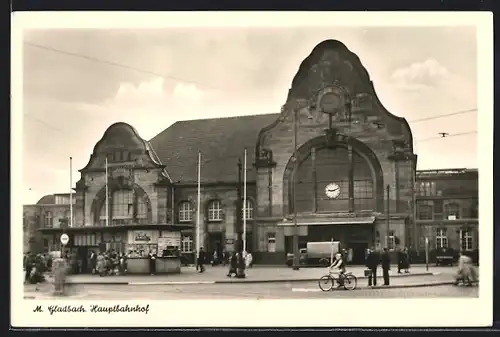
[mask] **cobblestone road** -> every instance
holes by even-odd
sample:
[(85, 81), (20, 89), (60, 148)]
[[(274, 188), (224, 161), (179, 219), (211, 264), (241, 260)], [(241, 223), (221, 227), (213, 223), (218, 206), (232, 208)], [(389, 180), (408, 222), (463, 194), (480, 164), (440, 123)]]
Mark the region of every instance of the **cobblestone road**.
[[(371, 289), (367, 289), (365, 284), (359, 283), (360, 288), (353, 291), (337, 290), (325, 293), (320, 291), (316, 282), (296, 282), (290, 283), (284, 282), (282, 283), (250, 284), (222, 284), (200, 285), (74, 285), (70, 286), (70, 295), (66, 298), (70, 300), (76, 298), (88, 300), (134, 300), (138, 299), (145, 300), (192, 299), (289, 299), (312, 298), (330, 298), (334, 297), (345, 298), (387, 298), (432, 297), (478, 297), (478, 287), (456, 287), (451, 285), (414, 288), (400, 288), (394, 289), (379, 287)], [(440, 279), (435, 276), (426, 276), (416, 277), (410, 283), (409, 278), (392, 278), (392, 285), (413, 285), (429, 282), (450, 281), (444, 274)], [(24, 294), (29, 297), (47, 298), (46, 288), (38, 292), (29, 291)]]

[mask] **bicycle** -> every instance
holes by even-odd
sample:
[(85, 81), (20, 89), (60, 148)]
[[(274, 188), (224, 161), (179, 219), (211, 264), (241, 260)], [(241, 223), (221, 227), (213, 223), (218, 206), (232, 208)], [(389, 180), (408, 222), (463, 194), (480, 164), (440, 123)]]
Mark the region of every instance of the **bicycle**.
[(352, 272), (342, 274), (337, 277), (330, 271), (329, 274), (321, 277), (318, 282), (319, 288), (324, 292), (331, 291), (336, 283), (342, 285), (345, 290), (354, 290), (357, 286), (357, 280), (356, 276), (351, 273)]

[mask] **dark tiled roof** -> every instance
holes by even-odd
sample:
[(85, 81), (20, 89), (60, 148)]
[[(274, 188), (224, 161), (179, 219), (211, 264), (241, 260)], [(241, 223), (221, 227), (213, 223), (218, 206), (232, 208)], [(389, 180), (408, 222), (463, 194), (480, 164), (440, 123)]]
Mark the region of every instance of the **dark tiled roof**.
[(201, 181), (205, 183), (218, 182), (237, 182), (237, 168), (238, 156), (243, 161), (244, 149), (247, 148), (247, 181), (255, 181), (255, 172), (253, 165), (255, 158), (255, 148), (260, 130), (278, 119), (279, 114), (264, 114), (262, 115), (242, 116), (236, 117), (182, 121), (177, 122), (150, 140), (151, 144), (174, 183), (178, 182), (191, 183), (197, 182), (197, 161), (198, 151), (201, 151), (202, 158)]
[(44, 205), (55, 204), (55, 196), (53, 195), (46, 195), (40, 199), (37, 203), (37, 205)]

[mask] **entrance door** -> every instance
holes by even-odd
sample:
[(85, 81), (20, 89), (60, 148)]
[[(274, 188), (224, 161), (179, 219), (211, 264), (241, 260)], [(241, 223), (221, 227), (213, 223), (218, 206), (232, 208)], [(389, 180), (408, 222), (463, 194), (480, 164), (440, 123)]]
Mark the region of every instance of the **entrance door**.
[(88, 248), (84, 246), (81, 246), (77, 248), (77, 258), (79, 262), (80, 263), (81, 263), (80, 267), (79, 272), (83, 273), (87, 273), (88, 271)]
[(365, 263), (365, 254), (368, 247), (368, 243), (366, 242), (349, 242), (347, 246), (348, 249), (352, 249), (352, 260), (350, 264), (355, 265), (364, 265)]
[(218, 257), (222, 256), (223, 244), (223, 236), (221, 232), (217, 232), (213, 233), (209, 233), (209, 240), (207, 249), (208, 249), (207, 253), (210, 257), (211, 260), (214, 253), (215, 252), (217, 252)]

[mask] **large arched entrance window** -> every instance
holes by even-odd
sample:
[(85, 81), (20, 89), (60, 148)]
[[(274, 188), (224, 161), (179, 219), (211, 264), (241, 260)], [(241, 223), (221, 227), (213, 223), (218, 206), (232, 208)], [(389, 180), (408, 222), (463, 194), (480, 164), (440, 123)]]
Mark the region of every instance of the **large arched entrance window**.
[(308, 155), (300, 161), (297, 171), (296, 196), (296, 210), (300, 213), (307, 212), (322, 213), (364, 211), (373, 211), (377, 210), (376, 183), (373, 169), (367, 159), (354, 150), (350, 150), (346, 147), (338, 147), (332, 148), (321, 146), (323, 147), (313, 147)]
[[(147, 206), (143, 196), (137, 196), (132, 189), (119, 189), (112, 192), (109, 202), (109, 206), (108, 210), (110, 218), (110, 225), (120, 225), (131, 224), (135, 222), (142, 223), (146, 221), (148, 213)], [(104, 201), (100, 211), (100, 225), (106, 225), (106, 205)]]

